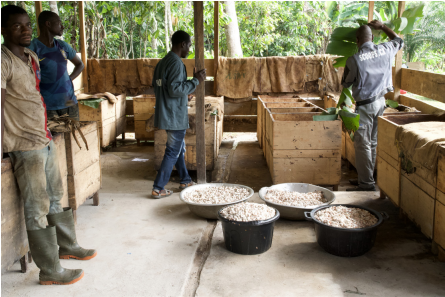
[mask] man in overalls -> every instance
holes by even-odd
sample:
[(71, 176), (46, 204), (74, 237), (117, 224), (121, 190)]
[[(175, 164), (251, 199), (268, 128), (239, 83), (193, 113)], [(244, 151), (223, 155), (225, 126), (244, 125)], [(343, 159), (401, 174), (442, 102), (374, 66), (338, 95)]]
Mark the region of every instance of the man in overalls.
[[(74, 93), (74, 89), (72, 81), (81, 74), (84, 66), (80, 58), (76, 55), (76, 51), (67, 43), (62, 40), (53, 38), (56, 36), (62, 36), (64, 28), (60, 18), (56, 13), (49, 11), (42, 11), (38, 18), (38, 22), (40, 33), (38, 38), (33, 39), (29, 48), (36, 53), (39, 59), (41, 70), (41, 76), (40, 91), (45, 101), (47, 111), (48, 119), (66, 114), (79, 121), (79, 112), (77, 99)], [(67, 71), (67, 62), (68, 60), (76, 66), (70, 76)]]
[[(373, 175), (376, 159), (377, 135), (377, 118), (382, 115), (386, 106), (384, 95), (393, 90), (392, 75), (392, 66), (393, 58), (396, 54), (403, 46), (404, 42), (396, 33), (379, 21), (375, 20), (367, 25), (363, 25), (357, 30), (356, 37), (356, 41), (359, 49), (357, 53), (347, 59), (346, 65), (342, 81), (343, 87), (347, 88), (352, 85), (352, 95), (356, 102), (356, 111), (360, 116), (359, 128), (356, 132), (354, 142), (356, 157), (356, 167), (358, 174), (358, 180), (350, 180), (351, 184), (356, 185), (356, 187), (347, 189), (347, 191), (375, 191), (375, 183)], [(377, 30), (382, 30), (388, 37), (391, 41), (377, 45), (372, 42), (373, 38), (371, 27)]]

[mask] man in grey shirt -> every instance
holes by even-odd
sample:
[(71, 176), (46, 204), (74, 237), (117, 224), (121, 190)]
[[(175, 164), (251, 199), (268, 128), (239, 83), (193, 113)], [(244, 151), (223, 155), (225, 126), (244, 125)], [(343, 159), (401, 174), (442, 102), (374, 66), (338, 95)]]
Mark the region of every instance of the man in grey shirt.
[(195, 91), (197, 85), (204, 82), (206, 77), (206, 69), (195, 72), (192, 80), (187, 80), (187, 76), (186, 67), (180, 58), (187, 58), (191, 44), (191, 38), (189, 34), (183, 31), (177, 31), (172, 36), (172, 49), (156, 66), (153, 78), (153, 83), (156, 99), (155, 117), (154, 126), (160, 129), (167, 131), (167, 140), (165, 154), (153, 186), (152, 195), (153, 198), (161, 198), (170, 196), (173, 192), (164, 188), (168, 182), (174, 165), (178, 171), (180, 176), (180, 189), (184, 189), (194, 184), (189, 176), (184, 159), (185, 149), (185, 137), (186, 131), (189, 127), (188, 116), (188, 95)]
[[(357, 37), (358, 53), (348, 58), (342, 80), (342, 85), (347, 88), (352, 85), (352, 94), (356, 102), (356, 111), (360, 116), (359, 128), (355, 134), (354, 144), (356, 152), (356, 167), (358, 174), (358, 180), (350, 180), (351, 184), (358, 186), (356, 187), (347, 189), (347, 191), (375, 191), (375, 183), (373, 175), (376, 159), (377, 135), (377, 118), (382, 115), (386, 106), (384, 95), (388, 92), (393, 91), (392, 78), (392, 66), (393, 58), (396, 54), (404, 45), (403, 41), (396, 33), (379, 21), (375, 20), (367, 25), (363, 25), (357, 30), (356, 37)], [(377, 30), (381, 30), (389, 37), (390, 41), (377, 45), (372, 42), (373, 38), (371, 27)]]

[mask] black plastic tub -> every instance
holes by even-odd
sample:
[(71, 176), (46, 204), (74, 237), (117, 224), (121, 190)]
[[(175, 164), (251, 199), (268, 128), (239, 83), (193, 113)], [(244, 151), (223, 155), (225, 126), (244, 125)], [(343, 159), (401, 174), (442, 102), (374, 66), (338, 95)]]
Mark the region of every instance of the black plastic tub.
[[(384, 212), (378, 212), (372, 209), (361, 206), (353, 205), (345, 205), (337, 204), (335, 205), (329, 205), (321, 206), (312, 210), (311, 212), (305, 212), (306, 219), (314, 222), (315, 231), (318, 244), (327, 252), (334, 255), (344, 257), (354, 257), (363, 255), (373, 247), (375, 242), (378, 228), (384, 220), (388, 219), (390, 217)], [(315, 213), (321, 210), (333, 206), (342, 206), (352, 208), (360, 208), (368, 211), (376, 217), (377, 217), (378, 221), (375, 225), (364, 228), (340, 228), (327, 225), (315, 219)]]
[(269, 219), (265, 220), (246, 222), (231, 221), (221, 216), (221, 212), (224, 208), (218, 212), (218, 217), (222, 224), (223, 234), (226, 248), (232, 252), (245, 255), (254, 255), (264, 253), (271, 248), (275, 221), (279, 219), (280, 215), (279, 211), (275, 209), (276, 213), (275, 216)]

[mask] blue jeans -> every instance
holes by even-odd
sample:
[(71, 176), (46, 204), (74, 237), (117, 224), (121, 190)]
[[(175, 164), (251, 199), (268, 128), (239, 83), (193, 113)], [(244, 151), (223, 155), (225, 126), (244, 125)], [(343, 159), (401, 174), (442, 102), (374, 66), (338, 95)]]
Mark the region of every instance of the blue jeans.
[(191, 178), (187, 170), (184, 157), (186, 151), (184, 137), (185, 139), (186, 130), (166, 130), (167, 134), (167, 141), (166, 145), (165, 154), (156, 178), (154, 182), (153, 188), (157, 190), (163, 190), (165, 186), (168, 182), (170, 178), (173, 167), (175, 166), (180, 176), (181, 181), (179, 182), (182, 184), (186, 184), (191, 182)]
[(48, 146), (40, 150), (24, 151), (17, 151), (9, 153), (14, 170), (14, 174), (16, 178), (24, 204), (25, 223), (27, 230), (34, 230), (45, 229), (47, 225), (46, 215), (59, 213), (63, 211), (61, 202), (64, 192), (57, 154), (57, 148), (52, 140)]

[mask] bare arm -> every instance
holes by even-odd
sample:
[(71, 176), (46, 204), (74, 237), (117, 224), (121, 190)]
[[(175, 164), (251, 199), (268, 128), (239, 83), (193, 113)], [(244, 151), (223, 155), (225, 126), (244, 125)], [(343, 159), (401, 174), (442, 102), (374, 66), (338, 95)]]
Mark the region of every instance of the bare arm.
[(70, 76), (70, 78), (72, 81), (77, 77), (80, 75), (84, 68), (84, 65), (80, 58), (77, 55), (73, 57), (74, 58), (70, 60), (75, 66), (74, 70), (73, 71)]
[(4, 130), (4, 107), (6, 96), (6, 89), (3, 89), (2, 87), (1, 92), (1, 159), (3, 159), (3, 148)]
[(395, 32), (386, 26), (385, 26), (383, 22), (377, 20), (373, 20), (367, 25), (377, 30), (381, 30), (388, 36), (390, 40), (392, 40), (397, 37), (399, 37)]

